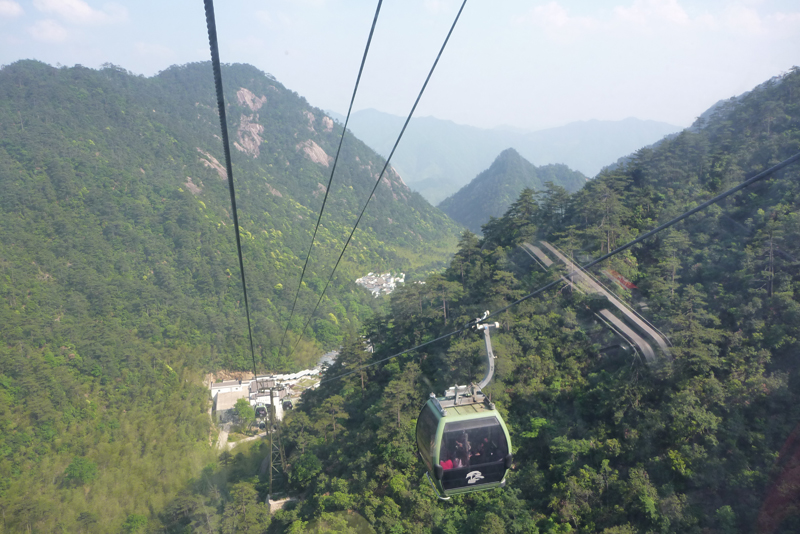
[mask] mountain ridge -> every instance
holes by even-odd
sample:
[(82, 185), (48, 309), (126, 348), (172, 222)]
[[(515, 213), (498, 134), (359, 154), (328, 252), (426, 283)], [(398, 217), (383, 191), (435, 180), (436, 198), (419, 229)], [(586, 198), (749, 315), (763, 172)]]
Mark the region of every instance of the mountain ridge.
[(562, 187), (566, 192), (573, 193), (585, 184), (588, 179), (581, 172), (573, 171), (563, 164), (553, 164), (537, 167), (525, 159), (514, 148), (508, 148), (499, 154), (488, 168), (480, 173), (466, 185), (440, 203), (438, 207), (453, 219), (477, 234), (481, 234), (481, 227), (491, 219), (501, 217), (517, 198), (523, 189), (533, 189), (541, 192), (552, 187)]
[[(383, 179), (314, 318), (310, 316), (343, 243), (377, 178), (384, 159), (347, 133), (328, 202), (283, 350), (281, 341), (328, 178), (340, 128), (300, 96), (251, 65), (222, 66), (234, 176), (225, 171), (211, 64), (199, 63), (172, 67), (150, 78), (135, 76), (116, 66), (57, 68), (30, 59), (0, 68), (0, 340), (0, 508), (7, 512), (0, 530), (44, 532), (136, 532), (122, 525), (157, 517), (186, 484), (216, 462), (208, 392), (201, 379), (211, 369), (245, 370), (249, 373), (292, 371), (313, 366), (324, 349), (338, 347), (346, 332), (357, 329), (383, 303), (353, 281), (367, 272), (380, 269), (428, 271), (443, 264), (456, 239), (457, 226), (389, 172)], [(250, 350), (227, 180), (235, 181), (243, 261), (246, 273), (254, 355)]]
[[(796, 163), (579, 273), (570, 259), (586, 264), (796, 154), (800, 146), (800, 69), (794, 69), (780, 84), (731, 104), (728, 114), (712, 116), (704, 129), (685, 131), (653, 147), (638, 150), (624, 165), (604, 171), (567, 199), (547, 198), (542, 202), (524, 192), (504, 215), (486, 226), (483, 239), (465, 231), (447, 271), (393, 293), (390, 311), (370, 324), (368, 334), (376, 363), (424, 342), (419, 358), (396, 358), (381, 368), (320, 385), (286, 421), (296, 439), (287, 441), (288, 456), (307, 468), (293, 488), (307, 497), (300, 513), (290, 518), (275, 517), (285, 529), (333, 522), (324, 514), (338, 504), (365, 516), (378, 532), (421, 532), (436, 524), (436, 532), (509, 532), (630, 534), (640, 532), (799, 532), (797, 461), (800, 457), (800, 368), (797, 357), (800, 334), (800, 166)], [(493, 382), (484, 387), (512, 434), (515, 467), (507, 488), (452, 499), (444, 516), (417, 454), (430, 444), (416, 441), (413, 430), (423, 398), (458, 384), (472, 384), (484, 373), (484, 341), (478, 332), (455, 329), (473, 323), (483, 310), (493, 311), (491, 341), (496, 362)], [(657, 327), (669, 343), (669, 354), (654, 362), (631, 346), (642, 332), (615, 327), (607, 296), (595, 298), (582, 285), (596, 275), (609, 283), (608, 290)], [(356, 366), (364, 349), (358, 338), (342, 352), (330, 374), (339, 375)], [(364, 458), (377, 450), (376, 468), (364, 469)], [(325, 434), (338, 424), (337, 443), (330, 447)], [(315, 447), (303, 429), (319, 427)], [(562, 259), (553, 263), (542, 250), (558, 251)], [(198, 510), (193, 519), (200, 525), (205, 517)]]
[[(489, 166), (499, 152), (511, 146), (535, 165), (562, 163), (590, 177), (595, 176), (604, 166), (681, 128), (656, 121), (629, 118), (617, 121), (586, 120), (543, 130), (522, 132), (505, 129), (483, 129), (433, 117), (412, 118), (392, 162), (409, 187), (419, 192), (435, 205), (454, 193), (480, 172)], [(400, 118), (371, 108), (352, 113), (348, 127), (356, 136), (383, 155), (388, 154), (404, 121)]]

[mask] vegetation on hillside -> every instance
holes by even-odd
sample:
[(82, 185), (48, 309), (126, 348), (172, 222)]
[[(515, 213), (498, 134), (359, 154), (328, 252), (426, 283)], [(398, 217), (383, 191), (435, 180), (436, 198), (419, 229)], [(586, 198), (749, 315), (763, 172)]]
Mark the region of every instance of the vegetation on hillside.
[[(379, 533), (473, 533), (796, 532), (800, 526), (796, 476), (791, 478), (798, 443), (789, 439), (800, 420), (800, 368), (796, 357), (800, 335), (800, 169), (796, 165), (669, 230), (601, 266), (615, 270), (637, 285), (649, 306), (648, 315), (671, 338), (673, 358), (649, 365), (625, 352), (612, 353), (593, 343), (586, 326), (594, 304), (588, 296), (560, 287), (501, 314), (501, 331), (492, 337), (498, 359), (496, 381), (488, 388), (510, 427), (515, 446), (515, 467), (506, 489), (458, 497), (440, 504), (424, 479), (413, 436), (416, 417), (427, 394), (482, 375), (482, 343), (478, 334), (459, 335), (409, 355), (326, 384), (305, 394), (301, 408), (288, 415), (283, 432), (290, 464), (289, 489), (303, 499), (298, 506), (281, 512), (251, 532), (302, 532), (326, 523), (329, 532), (355, 532), (345, 524), (334, 525), (338, 513), (357, 512)], [(548, 272), (519, 272), (510, 259), (520, 243), (544, 236), (578, 258), (599, 255), (800, 150), (800, 69), (794, 71), (720, 110), (701, 127), (636, 154), (628, 164), (591, 182), (564, 204), (525, 191), (505, 215), (485, 227), (483, 240), (466, 232), (447, 271), (393, 293), (390, 312), (369, 322), (365, 332), (377, 351), (365, 354), (360, 337), (353, 335), (329, 377), (432, 339), (468, 322), (485, 309), (495, 310), (560, 275), (556, 266)], [(188, 514), (164, 516), (169, 532), (200, 523), (209, 508), (221, 514), (227, 501), (196, 487), (186, 491), (195, 502)], [(258, 479), (238, 482), (257, 489)]]
[[(213, 460), (207, 390), (201, 377), (210, 370), (252, 368), (225, 174), (216, 168), (223, 161), (210, 64), (197, 64), (171, 68), (152, 78), (137, 77), (111, 65), (97, 71), (81, 67), (57, 69), (35, 61), (22, 61), (0, 69), (0, 391), (0, 532), (115, 532), (129, 517), (152, 517), (187, 481)], [(379, 304), (352, 280), (374, 269), (427, 270), (443, 260), (456, 238), (455, 225), (392, 176), (380, 188), (319, 311), (295, 355), (277, 352), (319, 206), (330, 167), (312, 161), (305, 147), (332, 154), (340, 130), (299, 96), (250, 66), (225, 67), (231, 136), (245, 151), (234, 149), (234, 170), (259, 372), (292, 371), (314, 364), (322, 349), (338, 347), (346, 331), (358, 328)], [(320, 292), (339, 249), (375, 180), (382, 159), (348, 134), (332, 194), (290, 331), (292, 346)]]
[(480, 233), (481, 227), (492, 219), (502, 216), (522, 191), (527, 188), (554, 197), (566, 198), (570, 192), (575, 192), (585, 184), (587, 179), (584, 175), (561, 164), (554, 164), (537, 167), (520, 156), (515, 150), (510, 148), (500, 153), (489, 168), (479, 174), (468, 184), (441, 202), (438, 207), (453, 219), (475, 233)]
[[(562, 274), (518, 269), (513, 256), (521, 243), (544, 237), (578, 259), (603, 253), (800, 150), (800, 72), (799, 68), (722, 107), (699, 127), (644, 151), (571, 195), (525, 190), (504, 215), (483, 227), (483, 239), (465, 231), (448, 269), (395, 291), (386, 310), (375, 310), (342, 279), (326, 310), (342, 324), (340, 304), (351, 320), (330, 334), (345, 339), (341, 355), (327, 376), (357, 371), (308, 392), (282, 425), (289, 467), (283, 488), (301, 500), (270, 517), (265, 507), (264, 446), (259, 443), (213, 458), (205, 389), (199, 384), (202, 366), (242, 362), (245, 337), (223, 183), (197, 150), (195, 120), (213, 123), (213, 108), (175, 103), (158, 87), (174, 78), (194, 79), (195, 66), (176, 68), (148, 81), (116, 70), (56, 69), (25, 61), (0, 70), (0, 177), (4, 193), (0, 198), (0, 507), (3, 532), (288, 532), (471, 533), (796, 532), (800, 526), (795, 479), (789, 478), (798, 443), (790, 439), (800, 420), (800, 297), (800, 170), (796, 165), (611, 260), (607, 265), (638, 286), (652, 319), (672, 341), (673, 358), (654, 365), (596, 345), (589, 329), (593, 299), (562, 286), (504, 312), (493, 340), (498, 357), (496, 379), (488, 389), (513, 433), (515, 464), (507, 488), (438, 502), (424, 479), (413, 436), (415, 420), (426, 394), (482, 375), (482, 341), (476, 333), (464, 333), (363, 372), (359, 367), (458, 328), (487, 309), (496, 310)], [(315, 209), (290, 198), (290, 185), (246, 167), (270, 152), (264, 147), (260, 156), (240, 161), (245, 257), (252, 275), (260, 365), (293, 365), (274, 351), (273, 325), (286, 303), (270, 270), (296, 272), (298, 249), (281, 245)], [(395, 228), (377, 220), (353, 252), (352, 262), (391, 252), (378, 233)], [(294, 142), (274, 140), (284, 158), (270, 162), (313, 170)], [(403, 237), (436, 240), (436, 214), (418, 210), (422, 225)], [(248, 68), (231, 67), (229, 96), (250, 82)], [(266, 225), (268, 200), (284, 226)], [(298, 137), (309, 118), (298, 110)], [(280, 124), (281, 98), (275, 98), (275, 124)], [(254, 96), (273, 92), (252, 82)], [(314, 334), (320, 344), (327, 334), (319, 323)], [(288, 100), (298, 98), (263, 78)], [(141, 95), (143, 106), (118, 95)], [(90, 99), (106, 111), (92, 116)], [(306, 191), (313, 176), (300, 173)], [(187, 177), (204, 193), (193, 195)], [(376, 349), (366, 353), (364, 335)]]

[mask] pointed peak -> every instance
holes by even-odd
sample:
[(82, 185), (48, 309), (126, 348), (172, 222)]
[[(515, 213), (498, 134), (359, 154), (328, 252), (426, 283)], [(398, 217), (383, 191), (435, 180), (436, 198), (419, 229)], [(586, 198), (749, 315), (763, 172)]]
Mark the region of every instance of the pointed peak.
[(501, 172), (505, 169), (522, 167), (526, 168), (530, 167), (535, 168), (530, 162), (523, 157), (513, 148), (507, 148), (498, 155), (488, 169), (497, 172)]
[(495, 160), (496, 161), (512, 159), (522, 159), (519, 153), (513, 148), (507, 148), (500, 153)]

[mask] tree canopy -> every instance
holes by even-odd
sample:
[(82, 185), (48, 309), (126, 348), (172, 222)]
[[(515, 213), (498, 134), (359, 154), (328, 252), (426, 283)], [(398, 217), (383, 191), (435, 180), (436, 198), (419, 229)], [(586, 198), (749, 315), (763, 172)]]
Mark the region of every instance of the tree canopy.
[[(175, 67), (148, 81), (110, 70), (54, 69), (26, 61), (1, 70), (0, 269), (0, 500), (4, 531), (282, 532), (372, 530), (379, 533), (795, 532), (798, 524), (796, 467), (800, 413), (800, 298), (800, 170), (793, 166), (608, 261), (595, 270), (626, 304), (656, 325), (670, 342), (670, 357), (647, 363), (596, 318), (605, 302), (562, 282), (560, 266), (523, 267), (524, 244), (545, 240), (577, 263), (599, 256), (800, 150), (800, 70), (794, 70), (725, 105), (691, 129), (637, 153), (569, 196), (556, 187), (524, 192), (504, 215), (485, 224), (483, 239), (465, 231), (447, 268), (395, 290), (386, 306), (372, 306), (342, 279), (321, 320), (331, 313), (339, 320), (342, 355), (325, 374), (344, 377), (308, 390), (281, 424), (288, 475), (278, 488), (296, 499), (271, 516), (266, 508), (269, 443), (257, 440), (216, 458), (203, 374), (220, 366), (246, 367), (245, 337), (223, 186), (208, 156), (211, 139), (192, 130), (198, 120), (213, 123), (209, 88), (176, 97), (160, 89), (178, 80), (201, 80), (199, 66)], [(245, 251), (253, 271), (259, 364), (276, 370), (303, 364), (273, 351), (295, 270), (303, 220), (315, 212), (290, 192), (316, 189), (317, 171), (300, 174), (296, 184), (269, 181), (286, 168), (313, 168), (296, 144), (314, 139), (322, 117), (308, 107), (315, 121), (291, 105), (302, 100), (251, 68), (231, 67), (229, 96), (244, 87), (274, 104), (257, 113), (290, 123), (303, 141), (265, 133), (259, 155), (242, 161)], [(554, 287), (501, 313), (493, 340), (498, 372), (487, 390), (510, 427), (515, 461), (506, 489), (461, 496), (442, 506), (426, 482), (414, 439), (415, 420), (428, 394), (482, 376), (480, 336), (469, 330), (369, 368), (361, 367), (452, 332), (488, 310), (494, 311), (555, 280)], [(376, 226), (352, 250), (351, 266), (390, 250)], [(403, 209), (420, 220), (413, 235), (436, 236), (437, 219), (408, 203)], [(355, 146), (351, 183), (379, 159)], [(246, 118), (256, 114), (244, 98), (230, 102)], [(196, 185), (209, 196), (192, 194), (187, 177)], [(321, 280), (312, 275), (306, 285), (316, 288)]]

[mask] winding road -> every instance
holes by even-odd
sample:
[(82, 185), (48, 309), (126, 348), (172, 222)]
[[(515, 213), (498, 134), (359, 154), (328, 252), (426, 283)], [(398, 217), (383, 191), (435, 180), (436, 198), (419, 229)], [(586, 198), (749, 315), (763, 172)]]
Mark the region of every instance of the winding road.
[[(545, 241), (539, 243), (565, 265), (569, 274), (565, 276), (566, 282), (581, 286), (586, 292), (599, 294), (605, 297), (611, 305), (624, 315), (626, 319), (640, 331), (656, 343), (665, 356), (672, 357), (665, 339), (658, 333), (644, 320), (620, 301), (612, 294), (552, 245)], [(616, 316), (608, 310), (604, 309), (600, 311), (601, 316), (627, 335), (630, 339), (642, 352), (646, 360), (651, 363), (656, 360), (656, 355), (651, 345)], [(540, 248), (524, 242), (523, 247), (530, 254), (549, 267), (552, 263)]]

